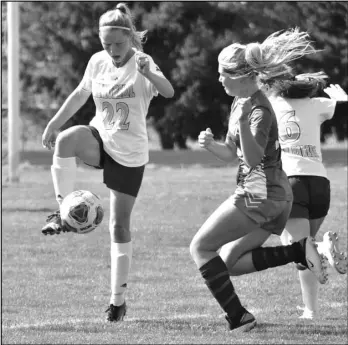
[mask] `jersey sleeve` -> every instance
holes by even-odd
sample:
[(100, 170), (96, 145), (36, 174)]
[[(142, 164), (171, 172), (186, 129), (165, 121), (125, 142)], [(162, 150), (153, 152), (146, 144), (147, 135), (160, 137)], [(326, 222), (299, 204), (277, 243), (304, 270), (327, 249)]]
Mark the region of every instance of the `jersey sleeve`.
[(264, 149), (267, 145), (268, 140), (271, 127), (272, 123), (272, 114), (267, 108), (263, 107), (256, 107), (252, 112), (249, 118), (250, 129), (253, 134), (255, 139), (260, 146)]
[(234, 148), (236, 145), (235, 141), (234, 141), (232, 136), (229, 130), (228, 131), (226, 135), (225, 142), (225, 144), (232, 148)]
[[(147, 96), (151, 99), (152, 97), (157, 96), (158, 96), (158, 91), (154, 85), (146, 78), (144, 76), (145, 80), (145, 88)], [(164, 76), (162, 72), (155, 62), (154, 61), (151, 56), (147, 55), (149, 60), (149, 64), (150, 70), (151, 72), (160, 76)]]
[(94, 61), (93, 56), (92, 56), (89, 61), (85, 70), (85, 72), (83, 78), (77, 88), (88, 92), (92, 92), (92, 86), (93, 68), (93, 64), (94, 66), (93, 59)]
[(315, 108), (317, 114), (319, 115), (320, 123), (322, 123), (332, 118), (334, 114), (337, 101), (331, 99), (322, 97), (317, 97), (319, 98), (312, 98), (311, 101), (313, 105), (313, 108)]

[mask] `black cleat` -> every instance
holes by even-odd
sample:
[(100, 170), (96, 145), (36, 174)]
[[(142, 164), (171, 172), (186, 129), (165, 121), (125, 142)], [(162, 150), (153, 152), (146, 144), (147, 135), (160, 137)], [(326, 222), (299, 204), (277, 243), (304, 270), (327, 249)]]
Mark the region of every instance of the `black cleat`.
[(247, 332), (254, 328), (256, 325), (256, 320), (254, 316), (244, 308), (243, 308), (241, 316), (233, 318), (227, 315), (225, 317), (228, 322), (229, 330), (233, 330), (238, 328), (242, 328), (240, 330), (243, 332)]
[(126, 304), (125, 302), (120, 306), (115, 306), (112, 304), (111, 303), (109, 307), (106, 311), (104, 311), (108, 313), (107, 317), (107, 321), (112, 322), (123, 321), (125, 315), (127, 310)]
[(73, 230), (68, 229), (62, 225), (61, 221), (60, 212), (61, 211), (58, 211), (48, 216), (46, 220), (47, 224), (42, 228), (42, 232), (44, 235), (48, 235), (48, 234), (52, 235), (56, 234), (58, 235), (62, 232), (70, 232)]

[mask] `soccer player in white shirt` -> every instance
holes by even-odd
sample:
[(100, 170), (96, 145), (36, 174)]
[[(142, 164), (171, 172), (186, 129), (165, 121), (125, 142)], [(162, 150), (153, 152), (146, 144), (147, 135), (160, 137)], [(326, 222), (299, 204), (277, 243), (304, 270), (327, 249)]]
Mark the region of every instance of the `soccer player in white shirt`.
[[(132, 247), (130, 227), (130, 217), (142, 180), (145, 166), (148, 161), (148, 140), (146, 126), (146, 117), (151, 99), (159, 93), (166, 98), (173, 97), (174, 91), (172, 86), (149, 55), (142, 52), (142, 45), (146, 32), (137, 32), (134, 26), (129, 8), (123, 3), (119, 3), (115, 9), (108, 11), (101, 16), (99, 22), (99, 35), (103, 50), (93, 55), (88, 63), (83, 79), (76, 89), (69, 96), (57, 113), (49, 122), (42, 136), (43, 146), (49, 149), (54, 148), (53, 163), (51, 169), (55, 193), (59, 205), (67, 194), (73, 191), (76, 173), (76, 157), (80, 158), (85, 164), (103, 169), (103, 181), (110, 190), (110, 220), (109, 225), (111, 244), (111, 295), (107, 321), (122, 321), (126, 312), (125, 294), (132, 258)], [(76, 113), (88, 99), (92, 94), (96, 107), (96, 113), (89, 126), (74, 126), (61, 132), (56, 138), (56, 133), (66, 121)], [(62, 226), (59, 211), (49, 217), (42, 230), (43, 234), (58, 234), (69, 230)]]
[[(339, 85), (332, 85), (324, 90), (327, 76), (321, 73), (299, 75), (295, 77), (276, 78), (263, 81), (265, 90), (276, 114), (279, 128), (279, 138), (282, 149), (282, 158), (283, 168), (287, 175), (293, 191), (294, 199), (292, 209), (285, 229), (281, 236), (282, 243), (287, 244), (309, 235), (315, 237), (328, 212), (330, 205), (330, 182), (327, 178), (326, 169), (322, 162), (320, 139), (320, 127), (323, 122), (332, 118), (337, 108), (348, 105), (341, 102), (348, 102), (348, 96)], [(301, 286), (304, 308), (298, 307), (304, 311), (300, 318), (307, 319), (313, 319), (318, 311), (318, 283), (314, 275), (307, 269), (301, 265), (297, 264)], [(339, 251), (338, 236), (335, 232), (326, 232), (323, 237), (323, 242), (318, 242), (318, 251), (327, 257), (331, 265), (341, 274), (345, 274), (347, 270), (347, 255)], [(313, 97), (320, 89), (325, 91), (331, 98)]]

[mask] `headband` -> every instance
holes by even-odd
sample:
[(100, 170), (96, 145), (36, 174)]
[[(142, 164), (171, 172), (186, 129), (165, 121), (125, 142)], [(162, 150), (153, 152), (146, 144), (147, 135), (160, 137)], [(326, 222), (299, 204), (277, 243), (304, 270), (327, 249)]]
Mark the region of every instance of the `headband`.
[(99, 28), (100, 30), (105, 28), (106, 29), (121, 29), (129, 31), (131, 30), (130, 28), (122, 26), (103, 26)]
[(234, 69), (229, 68), (225, 65), (220, 64), (222, 71), (223, 72), (227, 74), (228, 74), (231, 79), (236, 79), (238, 78), (247, 76), (253, 73), (253, 72), (256, 73), (250, 68), (246, 67), (242, 68)]

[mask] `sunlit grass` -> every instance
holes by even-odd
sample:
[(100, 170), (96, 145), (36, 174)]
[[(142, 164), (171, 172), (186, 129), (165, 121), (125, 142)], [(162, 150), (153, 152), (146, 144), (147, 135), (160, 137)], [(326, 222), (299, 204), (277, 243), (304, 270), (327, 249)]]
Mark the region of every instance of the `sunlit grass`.
[[(92, 233), (85, 235), (66, 234), (46, 237), (39, 232), (47, 215), (56, 209), (49, 167), (26, 166), (21, 173), (21, 184), (3, 188), (2, 251), (2, 340), (4, 344), (113, 344), (117, 343), (146, 344), (180, 343), (243, 344), (347, 344), (347, 278), (330, 271), (330, 284), (320, 287), (320, 318), (315, 322), (299, 321), (296, 306), (302, 303), (296, 269), (289, 265), (258, 273), (232, 278), (242, 302), (256, 315), (259, 326), (250, 333), (228, 332), (220, 309), (202, 281), (188, 251), (190, 240), (207, 217), (235, 188), (235, 167), (220, 168), (195, 166), (178, 168), (150, 165), (147, 169), (141, 191), (135, 207), (132, 220), (134, 255), (127, 296), (128, 310), (127, 318), (123, 323), (109, 324), (104, 321), (109, 299), (109, 279), (108, 191), (102, 183), (100, 171), (79, 169), (79, 181), (76, 188), (88, 188), (102, 196), (106, 214), (102, 225)], [(318, 239), (328, 230), (339, 232), (343, 250), (347, 245), (347, 172), (345, 162), (327, 167), (332, 187), (331, 211), (319, 234)], [(279, 239), (273, 235), (266, 244), (279, 245)]]

